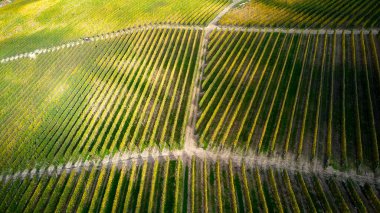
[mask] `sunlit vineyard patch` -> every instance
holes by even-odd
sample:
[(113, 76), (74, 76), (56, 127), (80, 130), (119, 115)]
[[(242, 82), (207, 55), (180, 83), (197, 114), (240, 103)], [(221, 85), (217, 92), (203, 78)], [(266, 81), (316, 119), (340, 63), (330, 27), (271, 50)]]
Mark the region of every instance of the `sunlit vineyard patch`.
[(8, 125), (2, 125), (0, 130), (1, 146), (1, 169), (29, 167), (43, 162), (57, 164), (71, 160), (95, 156), (102, 156), (119, 151), (141, 151), (148, 147), (176, 149), (181, 148), (184, 142), (185, 126), (187, 122), (188, 111), (199, 43), (203, 31), (195, 30), (156, 29), (138, 31), (110, 39), (91, 42), (72, 48), (67, 48), (51, 53), (40, 55), (34, 60), (26, 59), (1, 65), (0, 69), (2, 73), (0, 80), (3, 92), (0, 98), (1, 107), (0, 121)]

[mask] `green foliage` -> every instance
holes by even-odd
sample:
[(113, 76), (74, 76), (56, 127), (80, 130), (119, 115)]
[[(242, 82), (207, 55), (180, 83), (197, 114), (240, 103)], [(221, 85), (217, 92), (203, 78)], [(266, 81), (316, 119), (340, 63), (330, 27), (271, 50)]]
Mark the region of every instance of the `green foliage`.
[(112, 0), (107, 2), (82, 0), (74, 1), (45, 0), (35, 1), (27, 1), (18, 1), (0, 8), (0, 45), (3, 49), (0, 53), (0, 58), (40, 48), (44, 48), (67, 41), (79, 38), (118, 30), (134, 26), (157, 23), (186, 24), (205, 25), (229, 2), (225, 0), (189, 0), (183, 1), (161, 0), (148, 0), (144, 1), (138, 0), (128, 0), (123, 2)]

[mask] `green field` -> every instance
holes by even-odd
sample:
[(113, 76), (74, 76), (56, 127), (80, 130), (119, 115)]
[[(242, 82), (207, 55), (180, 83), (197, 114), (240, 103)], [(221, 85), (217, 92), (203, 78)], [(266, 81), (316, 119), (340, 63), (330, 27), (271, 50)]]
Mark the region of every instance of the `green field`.
[(115, 31), (134, 26), (149, 24), (165, 24), (205, 25), (229, 2), (226, 0), (156, 0), (152, 1), (130, 0), (121, 1), (111, 0), (106, 2), (97, 0), (93, 1), (83, 0), (73, 1), (51, 0), (16, 0), (8, 5), (0, 8), (0, 58), (34, 50), (48, 47), (79, 38)]
[(243, 31), (225, 31), (219, 30), (213, 32), (211, 36), (202, 83), (202, 96), (199, 102), (201, 112), (196, 126), (201, 146), (212, 146), (220, 149), (229, 148), (248, 153), (264, 153), (285, 155), (290, 152), (298, 157), (317, 158), (329, 164), (354, 166), (364, 164), (376, 169), (379, 165), (379, 147), (380, 115), (379, 111), (380, 99), (379, 40), (372, 34), (293, 34), (266, 32), (254, 33)]
[(85, 169), (65, 171), (53, 176), (31, 177), (20, 178), (1, 184), (0, 212), (71, 212), (75, 211), (82, 212), (153, 212), (232, 212), (257, 211), (296, 212), (323, 212), (330, 211), (334, 212), (353, 209), (355, 207), (362, 211), (375, 212), (379, 207), (378, 192), (372, 184), (360, 184), (356, 181), (348, 179), (343, 181), (336, 178), (327, 178), (315, 174), (289, 173), (285, 170), (277, 169), (262, 169), (258, 167), (244, 164), (239, 165), (229, 162), (206, 160), (195, 158), (187, 161), (177, 160), (166, 159), (149, 161), (130, 161), (116, 164), (112, 166), (105, 165), (100, 167), (92, 165)]
[(25, 59), (0, 65), (1, 74), (0, 83), (2, 92), (0, 98), (1, 110), (0, 117), (1, 123), (8, 123), (0, 127), (1, 153), (1, 170), (27, 168), (46, 163), (57, 164), (93, 156), (102, 156), (119, 151), (141, 151), (147, 147), (168, 148), (172, 149), (182, 147), (188, 109), (199, 43), (202, 32), (198, 30), (157, 29), (138, 31), (106, 40), (85, 43), (75, 47), (63, 49), (38, 56), (35, 60)]
[(345, 29), (350, 28), (376, 28), (380, 27), (380, 2), (376, 0), (347, 0), (343, 1), (339, 0), (252, 0), (237, 8), (233, 9), (220, 20), (220, 25), (238, 25), (262, 27), (306, 28), (341, 28)]
[(140, 0), (110, 1), (16, 0), (0, 2), (0, 212), (205, 212), (297, 212), (380, 212), (380, 21), (380, 3), (375, 0), (250, 0)]

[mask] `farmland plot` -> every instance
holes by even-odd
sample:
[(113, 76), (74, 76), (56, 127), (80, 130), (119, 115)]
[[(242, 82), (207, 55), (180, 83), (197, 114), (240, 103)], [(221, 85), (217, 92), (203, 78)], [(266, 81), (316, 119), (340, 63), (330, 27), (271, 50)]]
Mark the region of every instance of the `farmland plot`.
[(250, 155), (261, 154), (301, 157), (305, 159), (318, 159), (326, 165), (349, 167), (366, 166), (375, 170), (379, 165), (379, 149), (378, 145), (380, 130), (380, 105), (379, 92), (380, 85), (379, 66), (379, 40), (372, 34), (354, 34), (350, 33), (338, 34), (301, 34), (266, 32), (255, 32), (224, 30), (217, 30), (212, 33), (201, 85), (202, 91), (199, 103), (200, 110), (196, 125), (197, 134), (201, 146), (214, 148), (218, 150), (229, 150)]
[(108, 39), (85, 43), (73, 48), (67, 48), (38, 56), (35, 60), (23, 59), (1, 65), (0, 70), (2, 74), (0, 80), (1, 93), (0, 102), (1, 106), (0, 119), (2, 124), (0, 128), (1, 152), (1, 170), (29, 167), (45, 164), (58, 164), (94, 156), (102, 156), (119, 151), (141, 151), (147, 148), (171, 149), (180, 148), (184, 142), (184, 131), (187, 120), (187, 110), (190, 100), (199, 43), (202, 31), (190, 29), (181, 30), (163, 28), (152, 30), (142, 30)]

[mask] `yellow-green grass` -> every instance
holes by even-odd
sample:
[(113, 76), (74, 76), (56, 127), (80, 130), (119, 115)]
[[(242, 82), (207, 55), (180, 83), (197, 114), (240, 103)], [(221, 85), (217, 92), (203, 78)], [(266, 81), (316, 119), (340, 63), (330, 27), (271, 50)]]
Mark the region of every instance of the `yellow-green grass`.
[(182, 1), (172, 0), (130, 0), (120, 1), (114, 0), (106, 1), (94, 0), (96, 1), (86, 0), (69, 1), (53, 0), (16, 0), (5, 6), (0, 8), (0, 58), (37, 49), (59, 44), (61, 42), (94, 35), (123, 29), (131, 26), (135, 26), (158, 23), (163, 23), (193, 25), (205, 25), (210, 21), (228, 4), (228, 0), (186, 0)]

